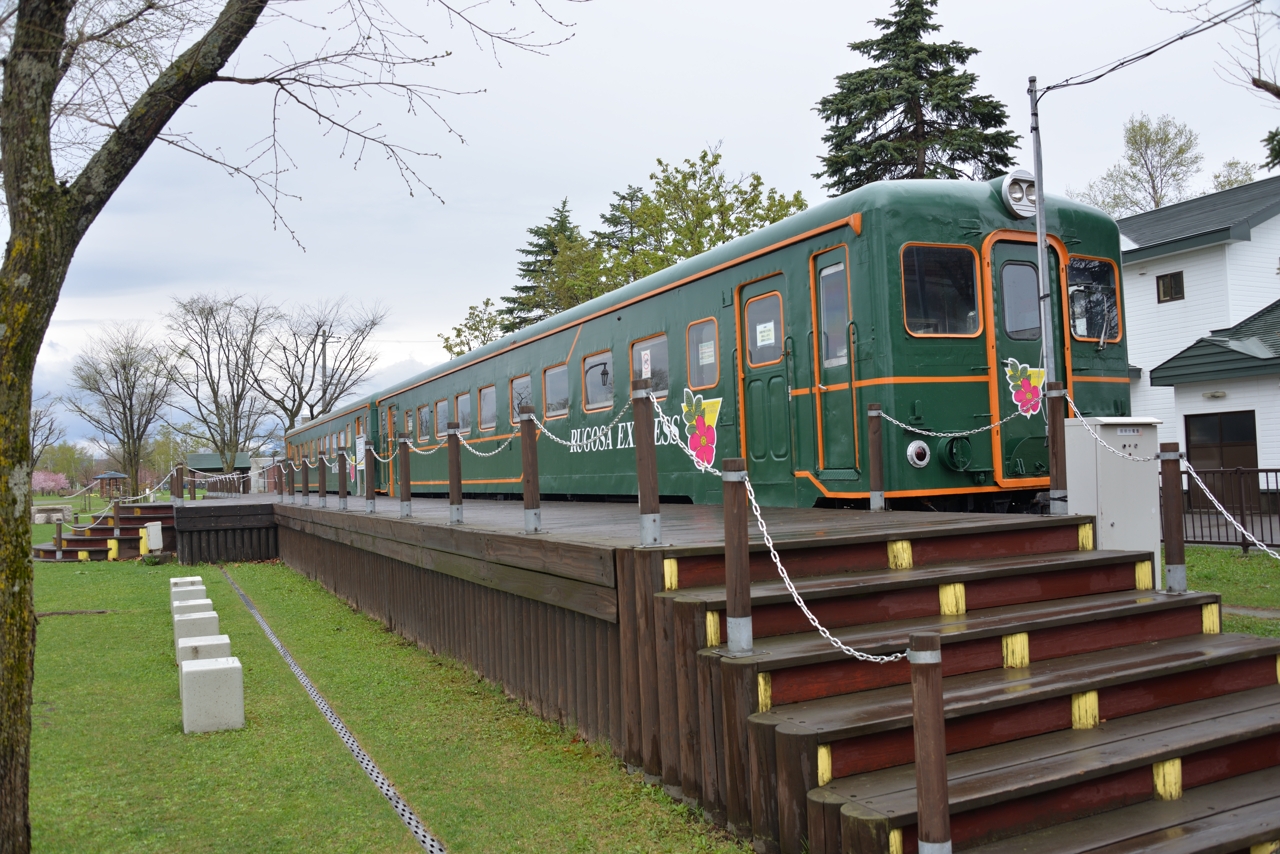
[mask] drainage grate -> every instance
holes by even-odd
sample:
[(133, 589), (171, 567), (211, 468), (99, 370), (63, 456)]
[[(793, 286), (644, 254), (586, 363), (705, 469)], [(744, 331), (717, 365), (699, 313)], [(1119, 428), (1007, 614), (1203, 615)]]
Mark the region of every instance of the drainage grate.
[(340, 718), (332, 709), (277, 637), (251, 601), (231, 578), (224, 568), (220, 568), (223, 574), (316, 705), (368, 776), (378, 788), (417, 840), (429, 854), (445, 854), (445, 847), (428, 832), (421, 821), (398, 793), (376, 764), (361, 747)]

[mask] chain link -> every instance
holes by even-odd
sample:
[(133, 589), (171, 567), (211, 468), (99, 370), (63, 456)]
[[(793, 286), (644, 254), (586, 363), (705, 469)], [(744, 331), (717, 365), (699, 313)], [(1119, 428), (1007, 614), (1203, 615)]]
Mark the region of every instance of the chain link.
[[(755, 496), (754, 487), (744, 471), (744, 483), (755, 520), (777, 570), (794, 601), (818, 633), (838, 650), (858, 660), (873, 663), (890, 663), (904, 659), (907, 655), (906, 651), (883, 656), (866, 653), (849, 647), (829, 632), (809, 609), (786, 571), (772, 539)], [(656, 397), (651, 392), (649, 397), (660, 420), (669, 437), (674, 437), (686, 454), (700, 471), (720, 476), (721, 472), (698, 459), (693, 451), (685, 444), (673, 419), (666, 415)]]
[(1237, 530), (1241, 535), (1249, 540), (1253, 545), (1262, 550), (1275, 559), (1280, 560), (1280, 555), (1258, 540), (1249, 532), (1228, 512), (1204, 483), (1189, 461), (1184, 458), (1183, 460), (1189, 473), (1214, 506)]
[(571, 448), (575, 447), (574, 443), (563, 439), (550, 432), (546, 426), (532, 413), (529, 413), (529, 416), (539, 428), (543, 435), (551, 439), (560, 445)]
[(424, 456), (429, 456), (437, 452), (447, 446), (447, 442), (442, 442), (433, 447), (429, 450), (423, 450), (418, 448), (411, 442), (405, 443), (409, 449), (409, 452)]
[(1064, 392), (1064, 396), (1089, 435), (1100, 445), (1115, 455), (1129, 461), (1146, 462), (1157, 460), (1158, 456), (1142, 457), (1136, 457), (1125, 453), (1114, 448), (1101, 439), (1088, 423), (1087, 419), (1080, 411), (1071, 397)]
[(510, 445), (517, 435), (516, 433), (512, 433), (507, 438), (499, 447), (492, 451), (488, 452), (480, 452), (471, 447), (465, 438), (458, 434), (458, 438), (462, 446), (476, 456), (482, 458), (493, 457)]
[(951, 438), (971, 436), (991, 430), (1008, 422), (1022, 414), (1016, 410), (1002, 420), (968, 431), (944, 432), (929, 431), (906, 424), (895, 419), (887, 413), (882, 411), (880, 417), (905, 430), (925, 436), (941, 438)]

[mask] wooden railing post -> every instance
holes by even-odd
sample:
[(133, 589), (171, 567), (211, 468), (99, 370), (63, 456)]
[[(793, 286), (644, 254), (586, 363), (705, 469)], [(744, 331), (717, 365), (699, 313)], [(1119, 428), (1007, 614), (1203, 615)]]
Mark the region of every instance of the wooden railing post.
[(278, 499), (278, 503), (284, 504), (284, 478), (285, 464), (281, 463), (277, 463), (274, 467), (276, 470), (274, 474), (275, 485), (275, 489)]
[(951, 854), (947, 769), (940, 638), (937, 632), (910, 634), (910, 647), (908, 652), (911, 674), (917, 797), (917, 825), (920, 854)]
[(398, 466), (399, 476), (398, 490), (400, 494), (400, 518), (409, 518), (412, 514), (411, 490), (410, 447), (411, 438), (409, 433), (405, 432), (397, 434), (397, 450), (399, 454)]
[(655, 425), (650, 395), (652, 379), (638, 379), (631, 382), (631, 394), (634, 417), (634, 432), (640, 515), (640, 546), (655, 546), (661, 543), (661, 522), (655, 436)]
[(1068, 514), (1067, 481), (1067, 466), (1065, 444), (1065, 420), (1066, 394), (1063, 383), (1054, 381), (1045, 384), (1045, 388), (1049, 457), (1049, 515), (1064, 515)]
[(750, 655), (753, 649), (748, 534), (748, 500), (746, 488), (746, 462), (744, 458), (726, 458), (723, 463), (722, 479), (724, 503), (726, 590), (727, 641), (729, 655)]
[(328, 457), (323, 454), (318, 454), (317, 459), (317, 471), (318, 479), (317, 484), (318, 506), (325, 509), (327, 506), (329, 464)]
[(1184, 541), (1184, 525), (1181, 462), (1178, 442), (1160, 443), (1161, 474), (1165, 578), (1165, 589), (1171, 593), (1186, 593), (1187, 587)]
[(869, 469), (870, 511), (885, 511), (883, 443), (881, 411), (881, 404), (873, 403), (868, 406), (868, 439)]
[(194, 501), (196, 500), (196, 479), (193, 471), (189, 479), (188, 492), (189, 500)]
[(301, 473), (301, 484), (302, 504), (305, 506), (310, 504), (309, 498), (310, 496), (310, 474), (310, 467), (305, 456), (302, 461), (300, 475)]
[(348, 465), (346, 452), (345, 449), (339, 451), (338, 458), (338, 495), (339, 509), (343, 511), (347, 510), (348, 486)]
[(459, 422), (447, 422), (447, 459), (449, 485), (448, 490), (449, 498), (450, 524), (461, 524), (463, 520), (460, 444), (458, 434)]
[(376, 484), (375, 468), (377, 461), (372, 447), (366, 443), (365, 454), (365, 490), (366, 512), (371, 514), (375, 512), (376, 506), (376, 494), (375, 490)]
[(185, 486), (184, 480), (185, 478), (184, 466), (180, 463), (175, 466), (175, 468), (169, 483), (169, 489), (171, 496), (171, 501), (175, 507), (179, 507), (183, 506), (183, 493)]
[(523, 476), (522, 481), (524, 502), (525, 532), (529, 534), (541, 532), (540, 488), (539, 483), (536, 425), (533, 419), (533, 407), (521, 405), (519, 412)]
[(292, 460), (288, 460), (285, 465), (285, 472), (287, 503), (293, 504), (297, 503), (295, 469), (294, 471)]
[(61, 560), (62, 556), (63, 540), (63, 522), (59, 521), (55, 523), (55, 536), (54, 540), (55, 552), (55, 559)]

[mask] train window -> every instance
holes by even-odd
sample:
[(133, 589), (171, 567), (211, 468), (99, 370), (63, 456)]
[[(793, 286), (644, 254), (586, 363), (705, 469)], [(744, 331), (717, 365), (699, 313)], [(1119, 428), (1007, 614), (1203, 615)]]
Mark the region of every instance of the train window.
[(481, 430), (488, 430), (496, 428), (496, 387), (491, 385), (480, 389), (479, 394), (479, 425)]
[(417, 413), (418, 430), (417, 439), (420, 441), (426, 441), (430, 439), (430, 410), (429, 405), (424, 404), (418, 408)]
[(586, 410), (607, 409), (613, 405), (614, 387), (614, 380), (611, 350), (584, 357), (582, 364), (583, 392), (583, 405)]
[(435, 433), (437, 438), (442, 439), (447, 436), (447, 424), (450, 420), (449, 414), (450, 408), (448, 399), (443, 399), (435, 402)]
[(1073, 336), (1076, 340), (1118, 342), (1121, 336), (1116, 275), (1111, 261), (1074, 256), (1068, 262), (1068, 295)]
[(780, 293), (772, 292), (749, 300), (746, 306), (746, 327), (748, 362), (753, 368), (781, 361), (783, 337), (783, 313)]
[(533, 406), (531, 377), (527, 375), (514, 378), (510, 381), (510, 402), (511, 406), (510, 419), (513, 424), (518, 422), (520, 407), (525, 406)]
[(414, 435), (414, 410), (408, 408), (404, 413), (404, 433), (411, 437)]
[(688, 327), (686, 334), (688, 374), (689, 387), (693, 390), (711, 388), (718, 384), (718, 354), (717, 321), (713, 318), (692, 322)]
[(976, 253), (969, 247), (907, 245), (902, 251), (903, 295), (904, 313), (907, 329), (912, 335), (974, 337), (980, 333), (976, 280)]
[(469, 434), (471, 430), (471, 397), (469, 392), (457, 395), (455, 399), (456, 411), (456, 420), (458, 423), (459, 432), (463, 434)]
[(544, 415), (549, 417), (566, 415), (569, 407), (569, 391), (567, 369), (567, 363), (557, 366), (545, 369), (543, 373), (543, 383)]
[(363, 426), (363, 418), (359, 416), (355, 420), (355, 427), (354, 427), (356, 435), (364, 435)]
[(822, 330), (821, 354), (824, 367), (838, 367), (848, 363), (849, 338), (848, 328), (850, 321), (847, 281), (844, 263), (823, 268), (819, 274), (819, 283)]
[(1003, 265), (1000, 270), (1002, 311), (1005, 331), (1008, 338), (1015, 340), (1037, 340), (1041, 337), (1039, 304), (1039, 286), (1036, 268), (1029, 263), (1010, 262)]
[(642, 379), (651, 379), (653, 395), (664, 398), (669, 388), (668, 353), (666, 334), (652, 337), (633, 343), (631, 349), (631, 376), (633, 380)]

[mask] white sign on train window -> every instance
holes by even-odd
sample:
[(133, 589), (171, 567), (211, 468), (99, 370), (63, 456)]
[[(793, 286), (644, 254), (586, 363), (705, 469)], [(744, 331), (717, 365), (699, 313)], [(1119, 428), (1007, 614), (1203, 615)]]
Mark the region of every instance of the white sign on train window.
[(356, 435), (356, 463), (357, 469), (364, 470), (366, 440), (364, 435)]
[(756, 325), (756, 346), (760, 347), (773, 345), (775, 341), (774, 320)]
[(709, 365), (715, 363), (716, 357), (715, 340), (701, 342), (698, 346), (698, 353), (699, 365)]
[(651, 366), (651, 350), (643, 350), (641, 353), (641, 361), (642, 365), (641, 370), (641, 379), (647, 379), (651, 378), (652, 371)]

